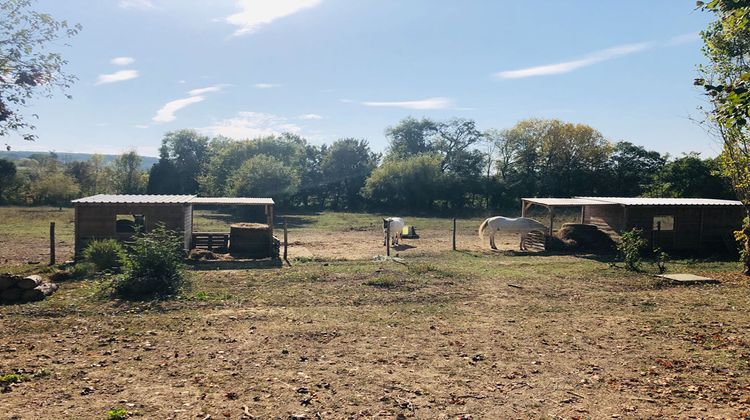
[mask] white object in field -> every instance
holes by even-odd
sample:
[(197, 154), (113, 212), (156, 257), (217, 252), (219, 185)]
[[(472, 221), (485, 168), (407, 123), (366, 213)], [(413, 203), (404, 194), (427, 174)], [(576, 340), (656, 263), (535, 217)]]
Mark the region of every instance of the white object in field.
[(525, 251), (524, 240), (531, 231), (539, 230), (544, 232), (548, 229), (545, 225), (533, 219), (523, 217), (511, 218), (500, 216), (496, 216), (487, 219), (480, 225), (479, 232), (480, 241), (484, 239), (485, 233), (488, 230), (490, 237), (490, 244), (492, 249), (497, 249), (494, 239), (495, 235), (499, 232), (506, 233), (517, 233), (521, 235), (520, 249)]
[(384, 241), (384, 247), (387, 240), (386, 234), (387, 235), (388, 230), (390, 230), (391, 238), (391, 243), (393, 246), (397, 246), (401, 238), (405, 223), (403, 219), (398, 217), (392, 217), (383, 219), (384, 223), (383, 227)]

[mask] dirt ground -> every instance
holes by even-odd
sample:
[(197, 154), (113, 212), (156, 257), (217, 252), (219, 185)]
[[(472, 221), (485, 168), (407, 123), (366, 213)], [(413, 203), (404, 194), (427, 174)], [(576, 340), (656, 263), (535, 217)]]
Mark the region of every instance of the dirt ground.
[[(343, 259), (348, 260), (370, 259), (378, 255), (385, 255), (382, 232), (375, 229), (364, 231), (345, 231), (328, 234), (313, 230), (303, 229), (290, 232), (289, 238), (289, 258)], [(424, 229), (418, 231), (420, 239), (403, 239), (399, 245), (391, 249), (391, 256), (408, 257), (436, 255), (452, 248), (452, 234), (450, 230), (440, 229)], [(477, 232), (462, 228), (457, 234), (457, 249), (469, 251), (476, 251), (489, 248), (488, 241), (480, 242)], [(496, 236), (496, 245), (501, 250), (507, 250), (518, 249), (520, 241), (519, 235), (509, 235)]]
[[(464, 249), (476, 241), (469, 222), (457, 252), (452, 252), (443, 220), (427, 225), (412, 248), (399, 251), (404, 261), (373, 261), (381, 243), (376, 229), (343, 233), (310, 225), (295, 229), (294, 240), (314, 254), (317, 237), (332, 236), (319, 244), (332, 247), (331, 260), (298, 259), (280, 268), (191, 271), (194, 287), (178, 299), (159, 302), (116, 302), (101, 296), (102, 280), (93, 279), (61, 283), (61, 290), (45, 301), (30, 304), (0, 306), (0, 418), (106, 418), (109, 410), (122, 407), (132, 418), (218, 419), (263, 418), (660, 418), (741, 418), (750, 414), (750, 289), (734, 262), (670, 261), (669, 271), (703, 274), (722, 280), (719, 285), (675, 286), (658, 281), (650, 272), (631, 273), (590, 256), (520, 255)], [(24, 264), (0, 266), (0, 270), (33, 271), (36, 267)], [(340, 256), (363, 255), (361, 260), (334, 260)]]

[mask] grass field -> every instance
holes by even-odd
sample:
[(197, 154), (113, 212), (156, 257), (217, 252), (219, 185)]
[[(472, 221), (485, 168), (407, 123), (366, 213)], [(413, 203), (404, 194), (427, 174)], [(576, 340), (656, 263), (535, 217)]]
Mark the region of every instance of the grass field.
[[(546, 255), (524, 256), (481, 250), (476, 242), (476, 220), (461, 222), (461, 251), (453, 252), (447, 248), (450, 219), (408, 219), (426, 234), (400, 253), (404, 262), (375, 261), (362, 250), (362, 258), (342, 259), (333, 251), (317, 250), (317, 243), (333, 248), (336, 243), (375, 242), (365, 250), (382, 254), (377, 215), (328, 214), (289, 217), (290, 236), (319, 258), (300, 258), (281, 268), (223, 271), (192, 271), (193, 289), (174, 301), (135, 303), (100, 299), (97, 280), (67, 282), (48, 300), (32, 304), (0, 306), (0, 383), (6, 384), (0, 398), (0, 418), (107, 418), (107, 412), (118, 407), (143, 418), (316, 418), (367, 417), (462, 418), (553, 417), (573, 418), (740, 417), (750, 413), (750, 325), (748, 284), (735, 263), (678, 261), (669, 264), (669, 271), (712, 275), (722, 281), (719, 285), (676, 287), (662, 283), (648, 273), (630, 273), (588, 256)], [(0, 247), (22, 237), (32, 246), (43, 245), (50, 216), (65, 224), (70, 212), (0, 208)], [(0, 270), (32, 272), (43, 268), (5, 257)]]

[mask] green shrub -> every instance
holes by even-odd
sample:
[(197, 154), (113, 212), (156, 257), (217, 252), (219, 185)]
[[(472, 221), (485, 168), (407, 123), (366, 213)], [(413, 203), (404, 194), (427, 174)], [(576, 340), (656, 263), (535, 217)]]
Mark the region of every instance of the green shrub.
[(647, 245), (647, 241), (643, 238), (641, 229), (635, 228), (630, 231), (621, 233), (621, 241), (617, 247), (620, 257), (625, 264), (627, 269), (632, 271), (636, 271), (640, 270), (640, 265), (642, 261), (642, 254)]
[(128, 417), (128, 413), (125, 409), (121, 408), (113, 408), (107, 412), (107, 419), (110, 420), (123, 420), (127, 418)]
[(129, 253), (129, 260), (124, 274), (115, 278), (114, 289), (116, 295), (123, 298), (136, 298), (165, 297), (175, 295), (187, 285), (187, 280), (183, 260), (185, 256), (182, 246), (182, 237), (176, 233), (160, 226), (150, 232), (136, 235)]
[(112, 239), (106, 239), (104, 240), (95, 240), (89, 243), (83, 252), (83, 256), (86, 262), (92, 263), (96, 268), (97, 271), (112, 270), (120, 270), (127, 260), (127, 255), (121, 243)]

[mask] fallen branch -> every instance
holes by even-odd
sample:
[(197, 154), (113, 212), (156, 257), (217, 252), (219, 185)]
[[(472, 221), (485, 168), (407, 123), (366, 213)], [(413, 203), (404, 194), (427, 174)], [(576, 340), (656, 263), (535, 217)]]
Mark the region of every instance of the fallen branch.
[(520, 289), (524, 289), (523, 288), (522, 286), (510, 283), (508, 283), (507, 286)]

